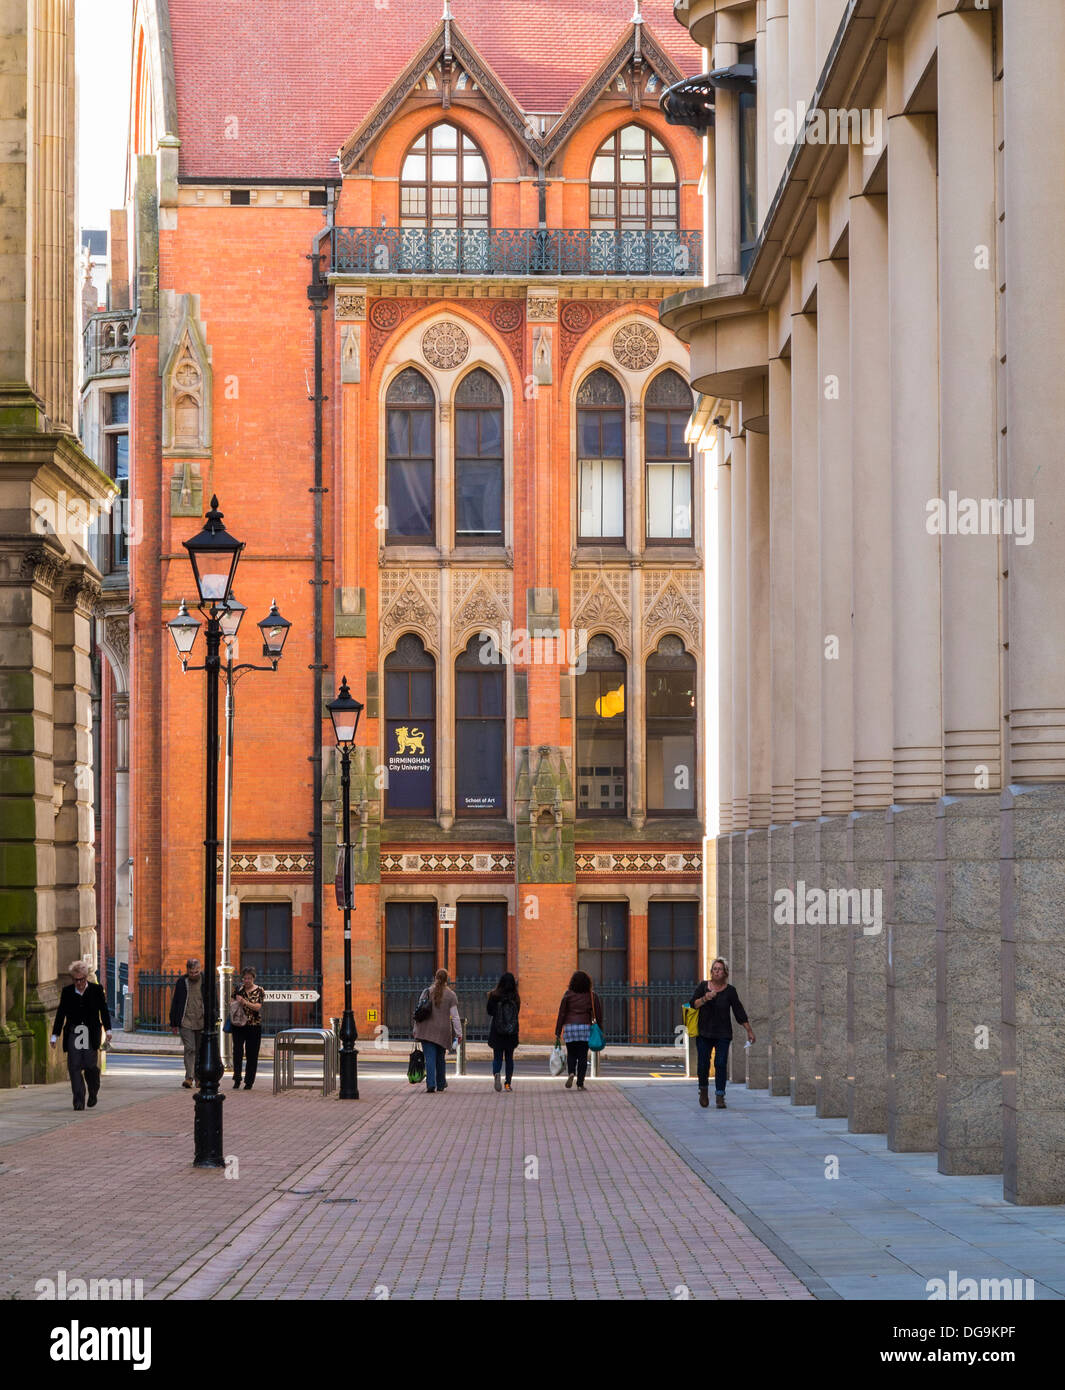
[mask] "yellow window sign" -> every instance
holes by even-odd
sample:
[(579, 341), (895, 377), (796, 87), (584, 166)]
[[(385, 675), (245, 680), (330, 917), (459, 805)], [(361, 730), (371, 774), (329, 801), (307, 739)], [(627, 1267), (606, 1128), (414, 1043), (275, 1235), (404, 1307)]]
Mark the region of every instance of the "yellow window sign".
[(367, 1022), (374, 1023), (378, 1021), (378, 1009), (367, 1009)]

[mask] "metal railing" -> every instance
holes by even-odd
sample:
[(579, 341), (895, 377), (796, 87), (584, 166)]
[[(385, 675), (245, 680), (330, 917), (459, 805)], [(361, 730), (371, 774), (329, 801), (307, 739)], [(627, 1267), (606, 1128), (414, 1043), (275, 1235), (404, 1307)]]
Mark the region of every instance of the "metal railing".
[(702, 232), (660, 229), (652, 230), (460, 229), (439, 228), (336, 227), (331, 230), (332, 272), (365, 275), (426, 274), (595, 276), (599, 275), (701, 277), (702, 268)]
[(123, 987), (128, 986), (129, 972), (128, 962), (124, 961), (120, 963), (113, 957), (109, 956), (106, 963), (106, 994), (109, 1008), (114, 1019), (120, 1024), (123, 1016), (125, 991)]
[[(137, 974), (135, 1021), (134, 1026), (137, 1032), (164, 1033), (169, 1031), (169, 1012), (174, 989), (183, 972), (141, 972)], [(315, 1026), (316, 1003), (268, 1003), (264, 1005), (262, 1016), (263, 1037), (271, 1037), (284, 1030)], [(265, 990), (313, 990), (321, 993), (321, 975), (313, 972), (262, 972), (256, 982)]]
[(130, 367), (130, 338), (134, 313), (128, 310), (97, 313), (90, 316), (83, 331), (84, 371), (85, 379), (101, 375), (128, 375)]
[[(384, 1002), (384, 1021), (390, 1037), (398, 1040), (409, 1039), (413, 1034), (413, 1013), (421, 993), (434, 982), (431, 976), (423, 979), (385, 979), (382, 983)], [(486, 1011), (486, 995), (497, 986), (499, 976), (471, 977), (457, 979), (451, 986), (458, 997), (459, 1015), (467, 1020), (465, 1036), (468, 1041), (482, 1042), (487, 1040), (491, 1020)]]

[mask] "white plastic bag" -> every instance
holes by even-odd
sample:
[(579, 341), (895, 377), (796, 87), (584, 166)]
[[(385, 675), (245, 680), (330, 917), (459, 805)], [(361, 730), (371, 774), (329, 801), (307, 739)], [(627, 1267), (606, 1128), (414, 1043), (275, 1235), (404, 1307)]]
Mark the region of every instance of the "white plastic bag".
[(549, 1071), (552, 1076), (559, 1076), (565, 1068), (565, 1059), (562, 1047), (557, 1044), (552, 1049), (549, 1058)]

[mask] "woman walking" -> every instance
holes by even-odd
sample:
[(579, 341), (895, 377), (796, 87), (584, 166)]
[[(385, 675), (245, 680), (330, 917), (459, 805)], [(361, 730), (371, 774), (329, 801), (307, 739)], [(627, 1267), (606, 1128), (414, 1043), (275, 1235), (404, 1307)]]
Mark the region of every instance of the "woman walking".
[(718, 957), (712, 964), (709, 980), (702, 981), (697, 987), (689, 1006), (699, 1010), (698, 1031), (696, 1038), (698, 1058), (697, 1071), (700, 1107), (709, 1107), (708, 1088), (711, 1050), (714, 1054), (716, 1101), (717, 1108), (727, 1108), (725, 1100), (728, 1054), (733, 1032), (730, 1012), (746, 1030), (750, 1042), (755, 1043), (756, 1039), (736, 990), (728, 981), (728, 964)]
[(556, 1045), (561, 1040), (567, 1044), (567, 1089), (572, 1087), (576, 1076), (577, 1089), (583, 1091), (589, 1051), (588, 1038), (593, 1021), (602, 1025), (601, 1001), (592, 989), (590, 977), (581, 970), (573, 974), (560, 1003), (556, 1024)]
[(257, 976), (254, 968), (248, 967), (242, 971), (242, 984), (234, 993), (231, 1003), (231, 1014), (233, 1049), (233, 1088), (239, 1090), (241, 1083), (242, 1065), (244, 1073), (244, 1090), (252, 1089), (255, 1079), (262, 1035), (262, 1010), (264, 1002), (264, 991), (256, 982)]
[[(495, 1092), (505, 1089), (511, 1093), (512, 1085), (514, 1051), (518, 1043), (518, 1022), (520, 1007), (520, 999), (514, 974), (506, 971), (501, 977), (496, 987), (487, 997), (486, 1010), (492, 1021), (489, 1029), (488, 1044), (493, 1050), (493, 1062), (492, 1066)], [(500, 1074), (505, 1065), (505, 1086), (501, 1086)]]
[(448, 971), (438, 968), (433, 984), (423, 996), (423, 1001), (429, 1005), (430, 1012), (426, 1018), (415, 1023), (414, 1039), (422, 1043), (426, 1061), (426, 1093), (442, 1092), (447, 1089), (445, 1065), (446, 1051), (453, 1038), (461, 1042), (461, 1022), (458, 1012), (456, 993), (448, 987)]

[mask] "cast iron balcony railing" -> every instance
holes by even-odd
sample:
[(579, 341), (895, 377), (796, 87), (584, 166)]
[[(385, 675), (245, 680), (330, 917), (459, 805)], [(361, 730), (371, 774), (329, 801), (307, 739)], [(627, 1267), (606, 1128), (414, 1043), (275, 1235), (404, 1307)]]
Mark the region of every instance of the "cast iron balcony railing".
[(400, 274), (546, 276), (625, 276), (702, 277), (702, 233), (695, 231), (663, 230), (589, 230), (365, 228), (337, 227), (332, 229), (332, 272), (380, 277)]
[(133, 317), (132, 311), (124, 310), (91, 314), (83, 332), (85, 380), (102, 375), (124, 376), (129, 374), (130, 350), (130, 340)]

